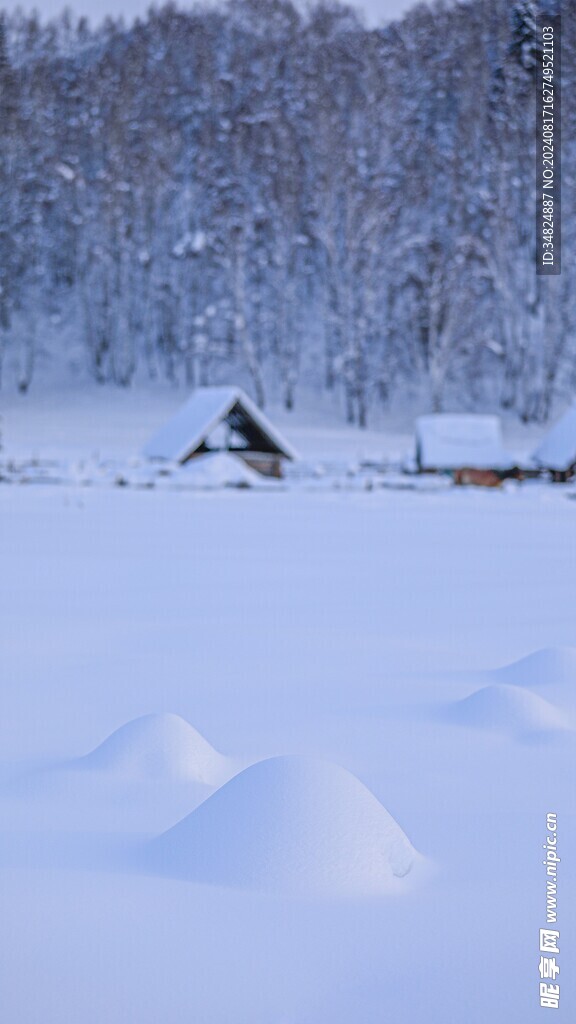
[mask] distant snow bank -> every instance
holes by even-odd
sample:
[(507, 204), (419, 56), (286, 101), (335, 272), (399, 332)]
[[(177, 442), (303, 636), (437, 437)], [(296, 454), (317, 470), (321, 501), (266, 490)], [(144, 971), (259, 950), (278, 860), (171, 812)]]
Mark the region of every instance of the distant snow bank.
[(184, 465), (178, 472), (177, 479), (186, 485), (206, 489), (226, 487), (259, 487), (267, 483), (262, 476), (252, 469), (239, 457), (227, 452), (216, 452), (197, 456)]
[(149, 844), (147, 854), (150, 865), (160, 874), (219, 885), (307, 895), (376, 895), (402, 890), (402, 882), (421, 858), (387, 810), (357, 778), (341, 767), (306, 757), (288, 756), (273, 758), (254, 764), (232, 779), (183, 820)]
[(570, 684), (576, 685), (576, 648), (568, 646), (560, 646), (540, 649), (512, 663), (492, 672), (492, 676), (500, 682), (515, 685), (533, 686), (547, 683)]
[(232, 769), (230, 760), (215, 750), (195, 728), (178, 715), (169, 713), (147, 715), (129, 722), (118, 729), (92, 752), (74, 762), (75, 767), (87, 770), (110, 773), (122, 778), (168, 780), (187, 780), (212, 785), (220, 785), (230, 774)]
[[(575, 729), (573, 702), (576, 691), (576, 648), (566, 646), (540, 649), (506, 666), (481, 674), (489, 683), (463, 699), (452, 703), (446, 713), (448, 720), (459, 724), (508, 734), (520, 739), (544, 737), (553, 732)], [(567, 704), (568, 709), (559, 707), (548, 698), (550, 690), (561, 705)], [(537, 691), (540, 687), (546, 694), (545, 698)]]
[(60, 463), (56, 460), (0, 463), (0, 483), (17, 484), (45, 484), (89, 487), (98, 486), (111, 486), (141, 489), (186, 490), (215, 490), (223, 488), (278, 488), (279, 482), (263, 476), (247, 465), (241, 457), (228, 452), (214, 452), (199, 455), (183, 465), (166, 461), (134, 459), (124, 463), (111, 460), (86, 459), (74, 464)]
[(524, 738), (571, 728), (571, 723), (567, 715), (539, 695), (512, 685), (496, 684), (478, 690), (468, 697), (452, 705), (448, 716), (459, 724), (509, 733)]

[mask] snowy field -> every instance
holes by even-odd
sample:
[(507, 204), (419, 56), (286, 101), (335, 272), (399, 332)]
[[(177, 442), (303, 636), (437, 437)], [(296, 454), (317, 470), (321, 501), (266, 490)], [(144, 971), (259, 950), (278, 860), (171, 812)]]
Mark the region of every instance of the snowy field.
[[(2, 1020), (12, 1024), (527, 1024), (574, 1019), (576, 972), (574, 913), (576, 666), (576, 504), (569, 488), (536, 483), (490, 491), (439, 487), (413, 491), (374, 485), (380, 479), (340, 465), (401, 458), (409, 443), (409, 421), (363, 435), (311, 417), (296, 429), (280, 422), (307, 461), (337, 462), (338, 473), (266, 488), (116, 487), (100, 474), (93, 487), (68, 472), (61, 483), (0, 484), (2, 743)], [(97, 401), (12, 400), (4, 410), (2, 461), (52, 460), (59, 466), (101, 467), (108, 459), (125, 466), (175, 403), (168, 395), (148, 411), (146, 401), (105, 394)], [(560, 1008), (553, 1011), (539, 1006), (539, 929), (546, 927), (546, 816), (557, 814), (558, 904)], [(518, 434), (511, 442), (529, 447), (533, 439)]]

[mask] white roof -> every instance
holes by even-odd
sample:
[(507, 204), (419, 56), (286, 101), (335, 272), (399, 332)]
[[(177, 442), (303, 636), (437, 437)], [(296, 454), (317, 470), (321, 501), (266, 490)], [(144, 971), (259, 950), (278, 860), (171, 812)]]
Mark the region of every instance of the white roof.
[(416, 421), (416, 434), (417, 456), (421, 469), (447, 469), (472, 468), (501, 470), (513, 468), (517, 461), (503, 448), (500, 421), (496, 416), (469, 414), (433, 414), (419, 417)]
[[(219, 424), (225, 420), (237, 405), (241, 421), (265, 438), (274, 450), (292, 460), (297, 457), (297, 453), (244, 392), (238, 387), (206, 387), (197, 389), (191, 397), (145, 446), (143, 453), (146, 457), (181, 461), (198, 449)], [(238, 433), (239, 428), (235, 422), (234, 427)]]
[(576, 463), (576, 401), (551, 429), (533, 454), (534, 460), (540, 465), (549, 469), (563, 471), (567, 470)]

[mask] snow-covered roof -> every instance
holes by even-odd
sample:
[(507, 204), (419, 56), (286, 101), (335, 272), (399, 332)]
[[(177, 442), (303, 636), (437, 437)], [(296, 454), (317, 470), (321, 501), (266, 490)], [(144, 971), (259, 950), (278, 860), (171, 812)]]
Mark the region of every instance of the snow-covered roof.
[(552, 470), (565, 471), (571, 468), (576, 462), (576, 401), (565, 413), (546, 435), (533, 454), (533, 458), (537, 464)]
[(161, 458), (181, 462), (201, 447), (215, 429), (223, 422), (228, 423), (232, 430), (243, 439), (249, 449), (278, 454), (290, 459), (297, 458), (297, 453), (252, 401), (239, 387), (204, 387), (196, 390), (191, 397), (145, 446), (143, 453), (148, 458)]
[(502, 443), (500, 419), (494, 416), (471, 414), (434, 414), (419, 417), (416, 421), (416, 447), (418, 463), (421, 469), (448, 470), (463, 468), (470, 468), (503, 470), (512, 468), (517, 462), (512, 455), (505, 450)]

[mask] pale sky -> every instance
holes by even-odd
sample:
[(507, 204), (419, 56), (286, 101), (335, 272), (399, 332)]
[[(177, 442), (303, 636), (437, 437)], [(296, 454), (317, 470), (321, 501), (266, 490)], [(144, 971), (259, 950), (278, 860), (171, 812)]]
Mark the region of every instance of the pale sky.
[[(145, 13), (152, 0), (68, 0), (32, 0), (0, 0), (0, 9), (12, 9), (19, 5), (25, 10), (37, 9), (41, 15), (49, 17), (59, 13), (66, 6), (70, 7), (75, 13), (88, 15), (93, 23), (110, 14), (116, 15), (123, 14), (127, 20), (139, 14)], [(415, 5), (418, 0), (350, 0), (352, 6), (357, 6), (364, 11), (369, 24), (374, 25), (380, 24), (400, 15), (410, 7)], [(179, 0), (179, 6), (186, 7), (185, 0)], [(161, 6), (162, 0), (158, 0), (158, 6)]]

